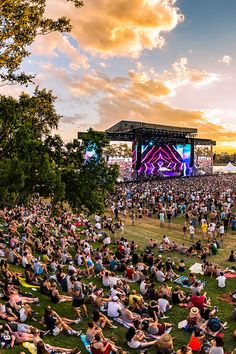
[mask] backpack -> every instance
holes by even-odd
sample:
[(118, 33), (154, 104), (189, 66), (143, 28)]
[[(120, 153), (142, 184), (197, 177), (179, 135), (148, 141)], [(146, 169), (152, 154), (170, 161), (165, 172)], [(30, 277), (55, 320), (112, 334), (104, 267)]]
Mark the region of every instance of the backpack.
[(208, 328), (213, 332), (218, 332), (221, 328), (222, 327), (221, 324), (220, 320), (216, 317), (212, 317), (214, 318), (209, 319), (207, 325)]

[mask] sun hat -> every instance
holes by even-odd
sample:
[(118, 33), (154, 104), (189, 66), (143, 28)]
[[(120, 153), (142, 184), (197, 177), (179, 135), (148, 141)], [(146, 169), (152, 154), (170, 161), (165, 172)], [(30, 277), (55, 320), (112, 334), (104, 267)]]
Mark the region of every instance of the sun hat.
[(193, 307), (190, 309), (190, 313), (194, 315), (199, 313), (199, 309), (197, 307)]

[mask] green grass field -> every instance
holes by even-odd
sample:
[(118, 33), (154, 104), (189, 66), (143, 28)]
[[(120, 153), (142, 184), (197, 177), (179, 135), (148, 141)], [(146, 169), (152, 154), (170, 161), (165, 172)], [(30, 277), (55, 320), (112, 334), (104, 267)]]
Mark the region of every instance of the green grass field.
[[(160, 228), (159, 223), (155, 218), (149, 219), (137, 219), (135, 225), (132, 226), (129, 217), (125, 224), (125, 235), (130, 241), (133, 240), (138, 243), (140, 252), (141, 252), (150, 238), (160, 241), (165, 233), (170, 239), (174, 240), (178, 243), (183, 242), (182, 227), (182, 218), (175, 219), (171, 229), (166, 227)], [(229, 291), (236, 290), (236, 279), (227, 279), (226, 286), (223, 290), (218, 288), (214, 278), (204, 277), (207, 282), (205, 289), (213, 304), (219, 306), (219, 317), (224, 321), (228, 322), (229, 329), (224, 331), (225, 339), (225, 351), (230, 352), (236, 347), (236, 342), (233, 338), (233, 332), (236, 328), (236, 322), (232, 321), (231, 317), (233, 306), (219, 300), (219, 296), (224, 293)], [(176, 350), (182, 345), (188, 343), (189, 334), (177, 328), (178, 322), (186, 318), (188, 311), (182, 308), (174, 307), (168, 314), (169, 318), (168, 321), (174, 324), (172, 335), (175, 337), (174, 344)], [(227, 234), (222, 246), (216, 255), (209, 258), (211, 262), (216, 263), (223, 267), (231, 266), (227, 261), (230, 250), (234, 248), (236, 235)], [(78, 347), (82, 353), (86, 353), (85, 349), (81, 344), (80, 339), (74, 336), (70, 336), (63, 332), (57, 337), (46, 336), (44, 339), (46, 343), (69, 348)], [(127, 330), (118, 324), (118, 329), (114, 330), (108, 329), (104, 329), (104, 334), (108, 336), (114, 335), (116, 339), (117, 344), (131, 353), (137, 352), (137, 350), (132, 350), (127, 347), (125, 336)], [(54, 305), (53, 307), (60, 315), (74, 318), (71, 303)], [(164, 260), (170, 255), (177, 263), (181, 257), (185, 262), (188, 267), (198, 260), (196, 257), (190, 258), (181, 256), (174, 252), (171, 253), (167, 252), (162, 255)], [(50, 304), (50, 299), (37, 292), (34, 294), (40, 298), (40, 307), (33, 308), (42, 315), (44, 310), (45, 305)], [(89, 318), (85, 318), (79, 325), (74, 325), (73, 328), (78, 329), (82, 329), (85, 333)], [(19, 353), (24, 349), (20, 346), (15, 346), (14, 350), (0, 350), (0, 353)], [(93, 281), (101, 287), (101, 283), (98, 278), (90, 279), (84, 279), (84, 283)], [(156, 353), (154, 348), (147, 351), (150, 353)], [(131, 288), (138, 288), (136, 284), (131, 284)], [(41, 328), (40, 324), (31, 323)], [(118, 230), (115, 237), (120, 235)], [(198, 276), (199, 280), (203, 278), (202, 276)], [(185, 240), (187, 246), (189, 241)], [(158, 251), (154, 251), (156, 255)], [(26, 354), (28, 352), (25, 348)]]

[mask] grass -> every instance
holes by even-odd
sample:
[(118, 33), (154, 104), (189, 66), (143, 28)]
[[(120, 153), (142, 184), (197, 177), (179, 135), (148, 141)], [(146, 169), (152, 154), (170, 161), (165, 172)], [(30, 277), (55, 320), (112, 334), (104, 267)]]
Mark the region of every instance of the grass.
[[(183, 240), (182, 229), (182, 225), (183, 219), (180, 217), (175, 219), (172, 228), (160, 228), (158, 220), (154, 218), (138, 219), (133, 227), (128, 217), (125, 226), (125, 234), (129, 241), (134, 240), (138, 243), (140, 252), (143, 250), (150, 238), (160, 241), (165, 233), (169, 238), (179, 243), (185, 242), (186, 245), (190, 244), (188, 240)], [(224, 321), (228, 322), (229, 329), (224, 331), (225, 347), (225, 351), (230, 352), (236, 347), (236, 342), (233, 338), (233, 332), (236, 328), (236, 323), (232, 321), (231, 317), (233, 306), (219, 301), (219, 296), (226, 292), (236, 290), (236, 279), (227, 279), (225, 289), (219, 289), (214, 278), (198, 276), (198, 278), (207, 280), (207, 284), (204, 289), (212, 300), (212, 304), (219, 306), (219, 317)], [(188, 310), (174, 306), (170, 312), (168, 321), (174, 324), (172, 334), (175, 338), (174, 342), (174, 346), (176, 350), (182, 345), (188, 343), (189, 334), (177, 328), (177, 323), (186, 318)], [(85, 347), (83, 347), (79, 338), (73, 336), (69, 336), (63, 332), (57, 337), (53, 337), (49, 336), (45, 337), (45, 342), (50, 344), (69, 348), (78, 347), (82, 353), (86, 353)], [(235, 235), (227, 234), (223, 243), (223, 247), (221, 247), (216, 255), (209, 258), (211, 262), (217, 263), (222, 267), (230, 266), (227, 260), (230, 250), (234, 248), (235, 240)], [(118, 325), (118, 329), (115, 330), (105, 329), (104, 334), (108, 336), (114, 335), (116, 339), (117, 344), (131, 353), (138, 352), (127, 347), (125, 336), (127, 330), (122, 326)], [(70, 303), (55, 305), (52, 306), (59, 314), (71, 318), (75, 318)], [(188, 269), (190, 265), (197, 261), (196, 257), (190, 258), (181, 256), (176, 252), (167, 252), (163, 254), (164, 261), (169, 255), (177, 262), (183, 257)], [(46, 305), (50, 303), (50, 299), (37, 292), (33, 293), (40, 298), (40, 307), (33, 308), (42, 315)], [(86, 318), (78, 325), (72, 327), (76, 329), (82, 329), (84, 333), (87, 328), (87, 323), (91, 318)], [(24, 349), (20, 346), (15, 346), (14, 350), (1, 350), (0, 353), (20, 353)], [(101, 287), (101, 281), (97, 278), (91, 279), (83, 279), (85, 283), (92, 281)], [(155, 349), (151, 348), (148, 353), (155, 353)], [(132, 284), (131, 288), (138, 288), (137, 284)], [(35, 323), (37, 327), (41, 328), (40, 324)], [(115, 236), (119, 236), (119, 230)], [(157, 251), (153, 252), (157, 255)], [(196, 234), (196, 239), (199, 237)]]

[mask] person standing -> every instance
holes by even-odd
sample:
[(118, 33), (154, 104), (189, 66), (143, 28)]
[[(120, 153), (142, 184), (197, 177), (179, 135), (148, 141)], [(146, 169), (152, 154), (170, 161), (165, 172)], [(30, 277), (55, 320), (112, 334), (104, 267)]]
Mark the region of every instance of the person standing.
[(191, 224), (190, 224), (189, 228), (190, 238), (190, 242), (194, 242), (195, 230), (194, 226)]
[(72, 289), (71, 291), (73, 300), (72, 305), (75, 313), (78, 319), (82, 318), (81, 317), (81, 312), (80, 308), (82, 307), (85, 317), (88, 317), (87, 309), (84, 300), (85, 296), (83, 292), (83, 286), (81, 282), (74, 276), (71, 276), (70, 280), (72, 284)]

